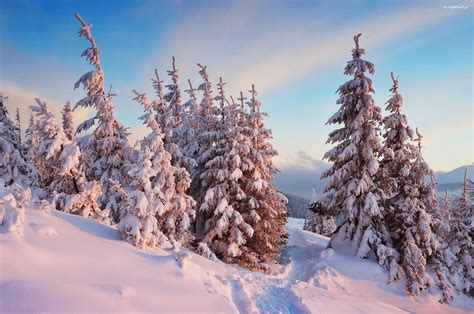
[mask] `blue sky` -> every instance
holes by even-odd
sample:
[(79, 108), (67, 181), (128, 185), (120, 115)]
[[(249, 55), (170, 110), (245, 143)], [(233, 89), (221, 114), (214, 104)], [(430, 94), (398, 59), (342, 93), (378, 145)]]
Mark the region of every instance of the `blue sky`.
[[(19, 106), (25, 122), (34, 97), (41, 97), (58, 113), (65, 100), (78, 101), (84, 94), (83, 90), (72, 91), (73, 84), (89, 67), (79, 55), (88, 44), (77, 36), (78, 24), (72, 14), (79, 11), (86, 21), (94, 25), (92, 30), (102, 54), (102, 61), (106, 74), (106, 83), (119, 95), (115, 100), (119, 120), (131, 129), (135, 139), (145, 132), (137, 119), (142, 109), (132, 101), (132, 88), (152, 94), (151, 79), (155, 66), (164, 77), (172, 56), (176, 56), (184, 90), (187, 77), (191, 78), (195, 85), (199, 84), (196, 62), (208, 65), (211, 76), (216, 82), (220, 75), (228, 82), (229, 94), (237, 95), (240, 90), (247, 91), (251, 83), (255, 83), (266, 111), (270, 114), (266, 124), (273, 129), (275, 147), (281, 152), (276, 162), (283, 171), (297, 171), (316, 175), (322, 164), (320, 160), (328, 148), (325, 144), (328, 133), (335, 127), (323, 125), (337, 108), (335, 90), (349, 78), (343, 76), (343, 69), (353, 47), (352, 35), (362, 32), (361, 46), (366, 49), (366, 59), (376, 64), (376, 73), (373, 77), (376, 103), (382, 107), (389, 96), (390, 71), (400, 75), (400, 90), (404, 97), (405, 111), (412, 127), (418, 127), (424, 135), (424, 157), (435, 170), (450, 170), (461, 165), (471, 164), (473, 159), (473, 97), (472, 93), (473, 53), (473, 17), (472, 1), (161, 1), (41, 1), (1, 0), (0, 5), (0, 90), (10, 98), (8, 104), (11, 109)], [(89, 112), (77, 112), (74, 119), (79, 123)]]

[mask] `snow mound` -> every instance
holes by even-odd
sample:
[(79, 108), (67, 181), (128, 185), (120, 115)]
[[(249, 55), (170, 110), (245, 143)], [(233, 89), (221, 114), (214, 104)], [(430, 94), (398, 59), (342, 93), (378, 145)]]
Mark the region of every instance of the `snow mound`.
[(0, 312), (141, 312), (310, 313), (330, 312), (359, 313), (393, 313), (408, 312), (453, 313), (473, 310), (473, 300), (460, 297), (450, 306), (439, 304), (437, 295), (427, 294), (419, 298), (409, 298), (404, 291), (404, 284), (390, 285), (385, 284), (387, 273), (375, 263), (339, 253), (326, 248), (328, 238), (300, 230), (301, 222), (292, 220), (287, 228), (290, 236), (289, 243), (272, 267), (273, 275), (248, 271), (232, 265), (206, 259), (185, 249), (165, 250), (157, 249), (145, 251), (136, 248), (121, 239), (117, 230), (80, 217), (54, 211), (48, 214), (36, 209), (27, 208), (22, 238), (10, 233), (0, 233), (1, 260), (0, 277)]
[(4, 187), (4, 182), (0, 179), (0, 233), (8, 232), (13, 233), (18, 236), (22, 234), (22, 226), (25, 220), (25, 205), (29, 203), (31, 198), (31, 191), (28, 189), (24, 189), (18, 185), (15, 184), (8, 188), (8, 189)]

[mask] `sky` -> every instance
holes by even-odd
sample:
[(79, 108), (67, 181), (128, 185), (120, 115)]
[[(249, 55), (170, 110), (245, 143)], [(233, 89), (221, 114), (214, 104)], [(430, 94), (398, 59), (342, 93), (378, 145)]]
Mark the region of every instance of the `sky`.
[[(390, 97), (390, 71), (399, 76), (400, 91), (404, 99), (404, 111), (412, 128), (418, 127), (423, 136), (424, 158), (435, 171), (448, 171), (460, 166), (472, 164), (474, 154), (473, 113), (473, 1), (341, 1), (293, 0), (249, 1), (171, 0), (167, 1), (123, 0), (92, 1), (0, 0), (0, 92), (9, 97), (7, 106), (12, 114), (18, 106), (25, 125), (35, 97), (45, 100), (57, 115), (66, 101), (76, 102), (85, 95), (83, 90), (73, 90), (74, 82), (91, 67), (79, 55), (89, 44), (77, 35), (79, 25), (73, 14), (78, 11), (85, 21), (93, 24), (92, 31), (100, 50), (106, 83), (115, 93), (116, 117), (132, 131), (131, 141), (136, 140), (147, 132), (138, 119), (143, 110), (133, 100), (132, 88), (152, 96), (151, 78), (156, 67), (167, 82), (166, 72), (171, 66), (171, 57), (175, 55), (183, 90), (189, 77), (196, 87), (200, 82), (196, 63), (207, 65), (214, 83), (222, 76), (227, 83), (228, 94), (237, 96), (239, 91), (247, 92), (254, 82), (265, 111), (270, 114), (265, 124), (273, 130), (273, 144), (280, 153), (275, 162), (282, 172), (277, 181), (282, 188), (292, 187), (295, 194), (308, 195), (313, 187), (319, 187), (319, 174), (326, 165), (322, 157), (330, 147), (325, 144), (328, 133), (336, 127), (325, 125), (326, 121), (338, 109), (336, 89), (350, 78), (343, 75), (344, 66), (351, 57), (354, 35), (362, 32), (361, 47), (366, 49), (365, 59), (375, 63), (376, 72), (373, 78), (376, 104), (384, 109), (386, 100)], [(85, 109), (74, 113), (74, 123), (79, 123), (92, 113)]]

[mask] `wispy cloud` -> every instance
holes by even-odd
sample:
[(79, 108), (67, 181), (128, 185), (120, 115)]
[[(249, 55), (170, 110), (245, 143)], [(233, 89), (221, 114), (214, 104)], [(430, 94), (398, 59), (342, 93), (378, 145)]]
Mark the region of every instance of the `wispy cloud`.
[(177, 22), (157, 48), (143, 62), (142, 70), (145, 76), (149, 76), (152, 71), (151, 66), (157, 66), (163, 74), (169, 67), (170, 54), (175, 55), (179, 66), (186, 78), (198, 79), (196, 62), (199, 62), (208, 66), (211, 76), (216, 80), (219, 76), (223, 76), (225, 81), (229, 82), (228, 88), (234, 95), (240, 88), (247, 90), (251, 82), (250, 80), (238, 87), (237, 83), (248, 68), (259, 62), (263, 62), (285, 46), (291, 46), (304, 40), (304, 34), (313, 29), (317, 29), (322, 26), (322, 20), (307, 20), (303, 23), (294, 24), (288, 17), (278, 16), (278, 22), (274, 21), (267, 15), (261, 14), (269, 8), (260, 2), (229, 2), (229, 4), (206, 8), (201, 8), (193, 11), (191, 16)]
[[(444, 10), (442, 1), (378, 3), (360, 5), (349, 1), (346, 6), (332, 1), (307, 2), (251, 1), (205, 1), (197, 4), (178, 0), (165, 2), (145, 1), (109, 12), (106, 19), (90, 18), (95, 27), (99, 46), (103, 52), (107, 86), (112, 83), (118, 95), (115, 99), (116, 114), (124, 125), (132, 127), (131, 143), (145, 135), (146, 130), (135, 117), (141, 116), (142, 109), (132, 102), (132, 88), (152, 94), (151, 79), (154, 67), (158, 68), (163, 78), (170, 67), (171, 56), (175, 54), (180, 69), (182, 90), (188, 77), (197, 87), (199, 80), (196, 62), (208, 65), (212, 80), (216, 81), (221, 74), (227, 83), (227, 95), (235, 95), (240, 89), (246, 91), (251, 83), (256, 84), (264, 102), (270, 104), (265, 110), (271, 114), (267, 124), (274, 129), (274, 144), (281, 154), (276, 160), (280, 168), (297, 167), (305, 169), (301, 160), (293, 156), (294, 151), (303, 150), (320, 158), (326, 149), (324, 142), (329, 129), (323, 125), (332, 110), (334, 90), (340, 82), (335, 77), (350, 56), (353, 34), (363, 32), (362, 46), (367, 49), (367, 58), (375, 62), (380, 73), (376, 76), (377, 104), (382, 106), (388, 94), (388, 84), (381, 89), (387, 71), (401, 71), (403, 96), (408, 100), (405, 109), (411, 125), (418, 126), (425, 136), (426, 156), (437, 169), (449, 164), (446, 157), (446, 145), (460, 145), (465, 159), (468, 139), (464, 130), (469, 126), (460, 119), (469, 113), (472, 75), (462, 77), (464, 65), (452, 70), (459, 53), (463, 53), (462, 62), (469, 62), (464, 55), (472, 49), (468, 39), (450, 41), (446, 44), (434, 39), (469, 38), (466, 17), (471, 11)], [(85, 95), (83, 91), (72, 91), (72, 85), (79, 75), (91, 69), (78, 55), (85, 44), (73, 36), (78, 26), (73, 23), (59, 24), (58, 28), (71, 29), (64, 34), (54, 32), (55, 36), (41, 36), (41, 47), (48, 47), (49, 52), (39, 51), (32, 41), (40, 32), (23, 30), (37, 27), (12, 27), (23, 23), (18, 19), (10, 19), (10, 30), (27, 36), (15, 36), (2, 43), (0, 69), (0, 91), (11, 96), (8, 105), (11, 112), (20, 107), (24, 122), (35, 96), (46, 100), (57, 116), (65, 100), (76, 101)], [(448, 143), (440, 141), (444, 134), (458, 134), (463, 138)], [(417, 59), (426, 56), (438, 64), (423, 63), (424, 69), (418, 68)], [(74, 114), (76, 123), (83, 120), (89, 113), (80, 111)], [(401, 51), (410, 51), (410, 58), (393, 59)], [(37, 12), (32, 11), (28, 20), (35, 22)], [(314, 89), (308, 88), (307, 80), (318, 85)], [(320, 88), (331, 79), (331, 88)], [(287, 110), (292, 110), (294, 115), (289, 119)], [(456, 105), (455, 111), (445, 104)], [(459, 84), (470, 85), (460, 89)], [(447, 90), (449, 84), (456, 85)], [(311, 118), (299, 119), (304, 115)]]
[(259, 82), (259, 87), (264, 90), (280, 86), (286, 82), (296, 79), (310, 72), (314, 73), (335, 64), (341, 64), (341, 61), (347, 59), (348, 51), (352, 44), (350, 40), (355, 33), (360, 32), (365, 34), (362, 40), (362, 46), (368, 49), (376, 48), (405, 34), (414, 32), (422, 28), (439, 22), (450, 16), (438, 7), (425, 7), (421, 15), (421, 8), (415, 7), (404, 7), (390, 13), (372, 17), (367, 21), (357, 21), (352, 25), (320, 40), (315, 40), (308, 38), (300, 45), (296, 45), (282, 49), (262, 62), (250, 66), (243, 71), (238, 82), (238, 86), (253, 79)]
[(319, 194), (323, 191), (325, 184), (325, 180), (320, 180), (321, 173), (329, 167), (329, 164), (323, 161), (312, 158), (309, 154), (303, 151), (300, 151), (292, 156), (292, 158), (285, 163), (280, 165), (280, 172), (275, 177), (275, 184), (279, 190), (304, 197), (310, 197), (313, 190)]
[[(245, 6), (220, 7), (204, 12), (193, 12), (193, 17), (186, 19), (173, 29), (158, 48), (144, 63), (148, 65), (158, 62), (166, 68), (169, 57), (165, 54), (172, 52), (177, 56), (180, 65), (188, 76), (194, 77), (195, 62), (199, 61), (207, 64), (214, 75), (224, 74), (232, 92), (246, 88), (254, 81), (261, 92), (272, 89), (311, 73), (315, 73), (330, 66), (343, 63), (347, 58), (352, 45), (351, 38), (357, 32), (364, 33), (362, 44), (365, 48), (377, 48), (386, 43), (440, 22), (454, 14), (436, 4), (399, 7), (390, 12), (382, 11), (372, 16), (362, 16), (344, 27), (339, 27), (335, 20), (329, 20), (321, 16), (301, 17), (296, 18), (275, 16), (275, 20), (268, 19), (268, 26), (262, 27), (263, 11), (269, 9), (263, 5), (246, 3)], [(212, 15), (213, 19), (205, 18)]]
[(474, 128), (474, 119), (471, 115), (471, 117), (466, 117), (449, 121), (441, 125), (434, 127), (421, 131), (423, 138), (422, 143), (426, 145), (430, 145), (439, 142), (443, 142), (450, 138), (454, 137), (458, 132), (466, 131), (470, 130), (471, 132)]
[[(81, 74), (77, 68), (84, 67), (83, 61), (78, 57), (72, 58), (78, 61), (77, 64), (70, 64), (68, 60), (62, 60), (56, 57), (54, 53), (47, 55), (36, 54), (33, 50), (22, 50), (6, 42), (1, 45), (0, 80), (0, 91), (9, 98), (6, 104), (11, 113), (19, 107), (22, 123), (22, 128), (26, 127), (29, 118), (31, 113), (29, 107), (36, 104), (35, 98), (39, 98), (46, 103), (55, 116), (58, 121), (61, 119), (61, 111), (67, 100), (74, 106), (76, 101), (85, 96), (85, 92), (81, 90), (74, 91), (73, 87), (76, 80)], [(87, 109), (79, 109), (73, 112), (73, 121), (76, 126), (87, 118), (92, 114), (93, 110), (89, 108)], [(11, 63), (9, 60), (15, 60)]]
[[(19, 108), (20, 114), (22, 121), (22, 128), (26, 128), (28, 119), (29, 119), (31, 112), (28, 106), (36, 105), (35, 98), (38, 98), (47, 103), (49, 108), (59, 122), (61, 118), (61, 111), (65, 103), (65, 102), (57, 98), (45, 95), (38, 91), (22, 87), (12, 83), (2, 82), (0, 89), (2, 91), (3, 95), (8, 97), (6, 105), (12, 117), (17, 108)], [(75, 112), (73, 116), (73, 121), (76, 126), (91, 114), (91, 109), (82, 109)]]

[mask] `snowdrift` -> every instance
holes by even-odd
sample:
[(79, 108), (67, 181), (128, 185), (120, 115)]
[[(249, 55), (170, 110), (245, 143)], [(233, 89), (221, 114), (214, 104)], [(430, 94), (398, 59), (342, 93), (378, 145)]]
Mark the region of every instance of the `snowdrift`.
[(83, 218), (55, 211), (46, 213), (27, 207), (21, 233), (12, 233), (4, 226), (0, 227), (1, 262), (0, 267), (0, 312), (112, 312), (179, 312), (272, 313), (323, 313), (328, 312), (361, 313), (398, 313), (402, 312), (457, 313), (473, 311), (473, 300), (466, 297), (459, 297), (449, 306), (438, 303), (439, 295), (428, 293), (419, 298), (411, 298), (406, 295), (403, 283), (389, 285), (385, 284), (387, 273), (374, 262), (359, 259), (326, 248), (327, 238), (300, 230), (303, 220), (291, 219), (287, 227), (290, 237), (289, 244), (273, 267), (273, 274), (269, 275), (248, 271), (235, 266), (209, 260), (184, 249), (177, 251), (167, 251), (158, 249), (151, 251), (140, 250), (121, 240), (118, 231)]

